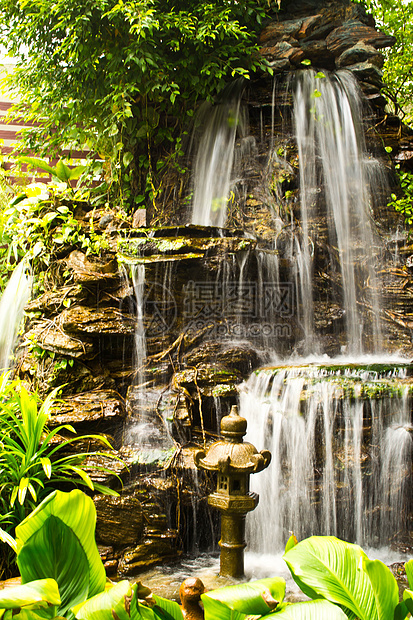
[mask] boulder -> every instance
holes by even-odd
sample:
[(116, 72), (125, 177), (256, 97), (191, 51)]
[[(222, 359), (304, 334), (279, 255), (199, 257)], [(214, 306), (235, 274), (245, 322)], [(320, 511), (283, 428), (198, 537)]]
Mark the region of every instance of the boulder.
[(31, 329), (25, 334), (24, 345), (29, 347), (37, 346), (46, 351), (48, 351), (72, 358), (86, 358), (92, 354), (94, 348), (91, 340), (87, 338), (79, 339), (68, 334), (53, 321), (46, 319), (35, 323)]
[(117, 280), (119, 277), (117, 263), (114, 258), (102, 259), (96, 258), (92, 260), (79, 250), (74, 250), (69, 256), (67, 260), (67, 268), (72, 270), (74, 279), (75, 281), (83, 284), (88, 283), (95, 284), (100, 281), (106, 281)]
[(383, 73), (378, 67), (373, 64), (369, 62), (363, 62), (353, 65), (347, 66), (346, 69), (352, 72), (358, 80), (371, 84), (379, 89), (384, 86), (382, 79)]
[(367, 44), (362, 41), (347, 49), (337, 58), (336, 63), (337, 68), (344, 68), (356, 64), (367, 61), (382, 69), (384, 62), (384, 57), (374, 46)]
[(271, 47), (274, 43), (290, 37), (296, 37), (299, 33), (303, 25), (303, 20), (289, 20), (272, 22), (261, 32), (259, 40), (261, 44), (266, 44)]
[(131, 315), (123, 313), (118, 309), (113, 307), (109, 307), (97, 309), (84, 306), (75, 306), (64, 311), (60, 316), (59, 321), (64, 331), (73, 334), (107, 335), (112, 334), (120, 335), (135, 334), (136, 318)]
[(332, 31), (326, 38), (327, 47), (334, 56), (338, 57), (346, 50), (361, 42), (370, 45), (377, 49), (393, 46), (396, 41), (395, 37), (382, 33), (371, 27), (356, 20), (350, 20)]
[(141, 504), (137, 498), (133, 496), (127, 496), (115, 497), (104, 495), (99, 495), (92, 498), (95, 504), (97, 515), (96, 535), (98, 542), (108, 545), (121, 546), (126, 546), (135, 545), (141, 540), (144, 529), (143, 513)]
[(176, 560), (178, 553), (175, 546), (176, 540), (176, 533), (169, 537), (166, 533), (164, 538), (151, 538), (146, 540), (141, 544), (125, 552), (119, 561), (118, 572), (123, 575), (133, 575), (146, 568), (170, 560)]
[(96, 390), (65, 398), (58, 404), (50, 421), (50, 426), (56, 426), (64, 424), (74, 425), (75, 427), (89, 425), (93, 424), (93, 432), (97, 432), (103, 426), (111, 425), (112, 429), (114, 425), (120, 425), (126, 417), (126, 412), (123, 400), (117, 392), (113, 390)]

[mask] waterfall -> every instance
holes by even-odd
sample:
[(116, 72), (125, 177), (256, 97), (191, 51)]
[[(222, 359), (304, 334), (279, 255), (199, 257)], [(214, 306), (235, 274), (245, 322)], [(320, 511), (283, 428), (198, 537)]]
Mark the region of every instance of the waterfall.
[(260, 496), (260, 505), (249, 517), (248, 530), (249, 548), (258, 552), (282, 550), (291, 530), (299, 539), (316, 534), (331, 534), (359, 544), (385, 545), (408, 530), (408, 489), (411, 482), (411, 462), (413, 447), (411, 420), (411, 384), (406, 379), (406, 369), (403, 365), (398, 371), (368, 367), (306, 365), (262, 369), (250, 377), (241, 394), (241, 411), (248, 421), (247, 441), (272, 452), (272, 463), (269, 469), (252, 478), (252, 487)]
[(145, 275), (145, 264), (136, 264), (131, 266), (131, 275), (136, 304), (136, 317), (135, 340), (135, 356), (136, 378), (135, 383), (139, 386), (143, 385), (145, 378), (144, 367), (146, 360), (147, 353), (146, 348), (146, 337), (144, 321), (144, 297)]
[[(198, 225), (223, 227), (226, 223), (227, 215), (227, 207), (230, 191), (235, 180), (236, 171), (234, 165), (234, 161), (239, 164), (239, 151), (251, 149), (251, 137), (242, 139), (245, 129), (245, 120), (241, 103), (242, 92), (237, 83), (230, 91), (224, 94), (224, 101), (213, 106), (206, 102), (200, 109), (197, 115), (197, 125), (202, 127), (201, 136), (198, 143), (194, 166), (193, 179), (193, 193), (191, 222)], [(237, 131), (241, 136), (241, 141), (237, 147), (236, 143)]]
[[(348, 71), (327, 75), (310, 70), (300, 73), (294, 92), (294, 114), (300, 173), (301, 237), (296, 239), (296, 265), (302, 312), (302, 326), (306, 343), (304, 350), (305, 354), (318, 353), (314, 329), (314, 305), (313, 290), (314, 270), (312, 250), (312, 237), (317, 235), (316, 219), (322, 211), (327, 219), (330, 247), (336, 248), (341, 280), (342, 298), (341, 302), (346, 324), (346, 353), (359, 356), (365, 349), (362, 336), (367, 329), (372, 332), (371, 352), (380, 352), (382, 348), (379, 314), (380, 305), (374, 266), (375, 237), (371, 219), (372, 194), (376, 177), (373, 173), (372, 158), (368, 156), (362, 132), (360, 94), (356, 81)], [(367, 326), (361, 310), (366, 305), (369, 309), (371, 318)], [(365, 274), (360, 280), (359, 271), (361, 264)]]
[(10, 357), (14, 349), (18, 332), (23, 316), (24, 308), (30, 297), (31, 291), (31, 278), (28, 274), (29, 266), (24, 258), (14, 270), (12, 275), (2, 295), (0, 302), (0, 367), (2, 371), (6, 370), (10, 367), (11, 363)]

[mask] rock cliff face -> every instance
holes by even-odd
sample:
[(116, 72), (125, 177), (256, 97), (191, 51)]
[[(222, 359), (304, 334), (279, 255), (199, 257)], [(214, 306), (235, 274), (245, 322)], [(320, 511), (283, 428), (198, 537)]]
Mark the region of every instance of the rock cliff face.
[[(259, 75), (243, 97), (249, 110), (251, 135), (255, 137), (253, 155), (243, 169), (243, 178), (236, 184), (226, 232), (212, 228), (168, 226), (162, 228), (132, 229), (123, 223), (120, 230), (96, 213), (93, 226), (105, 228), (110, 248), (101, 259), (92, 259), (74, 248), (57, 262), (52, 290), (33, 300), (28, 307), (31, 318), (20, 350), (19, 375), (44, 391), (61, 384), (63, 402), (57, 406), (52, 425), (72, 424), (80, 435), (101, 432), (110, 438), (114, 451), (91, 462), (94, 480), (109, 484), (121, 492), (120, 499), (95, 496), (98, 518), (97, 536), (107, 568), (113, 574), (133, 574), (146, 567), (211, 542), (210, 517), (205, 499), (212, 481), (197, 478), (192, 459), (193, 444), (204, 443), (217, 432), (219, 419), (237, 400), (237, 388), (252, 370), (267, 360), (269, 350), (284, 356), (299, 344), (303, 332), (292, 309), (291, 266), (278, 250), (280, 279), (287, 284), (278, 289), (276, 300), (267, 296), (264, 285), (271, 277), (268, 257), (274, 256), (273, 236), (278, 235), (278, 249), (289, 243), (285, 222), (299, 218), (298, 163), (289, 120), (291, 116), (291, 71), (304, 69), (307, 60), (318, 70), (348, 69), (357, 77), (365, 97), (368, 147), (382, 158), (384, 167), (391, 168), (382, 143), (393, 146), (397, 156), (397, 120), (385, 117), (381, 69), (383, 61), (380, 49), (393, 44), (393, 38), (379, 32), (361, 7), (345, 0), (325, 2), (299, 0), (281, 3), (281, 10), (264, 29), (260, 38), (261, 52), (270, 62), (277, 80)], [(401, 260), (397, 266), (388, 266), (382, 281), (389, 348), (411, 354), (413, 278)], [(337, 353), (343, 316), (329, 301), (329, 290), (340, 285), (326, 268), (335, 250), (327, 247), (321, 223), (316, 248), (318, 289), (315, 320), (323, 335), (326, 353)], [(386, 208), (386, 192), (377, 196), (374, 207), (379, 228), (385, 233), (382, 256), (413, 252), (400, 238), (392, 236), (398, 222)], [(268, 161), (269, 144), (279, 135), (281, 157)], [(76, 216), (87, 228), (91, 213), (87, 205), (79, 205)], [(195, 506), (207, 516), (197, 526), (194, 521)], [(105, 474), (98, 466), (109, 463), (116, 475)], [(140, 335), (146, 334), (145, 352)], [(121, 457), (122, 461), (110, 461), (111, 456)], [(144, 274), (145, 285), (136, 281)]]

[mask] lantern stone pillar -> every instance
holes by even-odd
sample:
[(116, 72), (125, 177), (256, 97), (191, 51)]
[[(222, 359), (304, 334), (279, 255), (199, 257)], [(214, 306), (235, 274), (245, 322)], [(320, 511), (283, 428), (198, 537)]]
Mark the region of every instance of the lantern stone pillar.
[(260, 472), (269, 465), (271, 458), (271, 453), (265, 449), (260, 452), (251, 444), (243, 441), (247, 426), (247, 421), (239, 415), (237, 406), (233, 406), (229, 415), (224, 417), (221, 421), (221, 431), (222, 439), (212, 444), (206, 451), (198, 450), (194, 456), (195, 465), (201, 469), (217, 472), (217, 486), (215, 491), (208, 496), (208, 503), (221, 512), (221, 537), (219, 544), (221, 548), (220, 561), (220, 575), (241, 578), (244, 574), (245, 522), (246, 514), (256, 508), (259, 499), (258, 494), (249, 491), (249, 482), (250, 474)]

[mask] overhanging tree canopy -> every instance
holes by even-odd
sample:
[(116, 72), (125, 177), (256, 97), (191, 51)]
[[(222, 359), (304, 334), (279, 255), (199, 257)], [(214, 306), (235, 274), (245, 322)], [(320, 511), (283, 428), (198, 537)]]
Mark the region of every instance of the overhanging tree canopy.
[(123, 197), (126, 202), (142, 203), (147, 195), (154, 191), (152, 165), (162, 168), (165, 162), (160, 156), (156, 163), (151, 161), (151, 145), (169, 143), (168, 156), (180, 149), (179, 141), (175, 143), (177, 120), (193, 110), (197, 100), (207, 98), (223, 89), (227, 81), (237, 76), (246, 76), (264, 64), (256, 52), (256, 36), (269, 5), (268, 0), (247, 0), (241, 3), (234, 0), (70, 0), (3, 0), (0, 7), (0, 31), (11, 53), (19, 59), (16, 71), (10, 78), (12, 88), (18, 91), (26, 116), (35, 121), (40, 121), (41, 125), (26, 136), (26, 145), (38, 153), (48, 154), (65, 146), (76, 148), (88, 146), (105, 160), (107, 185), (123, 186)]

